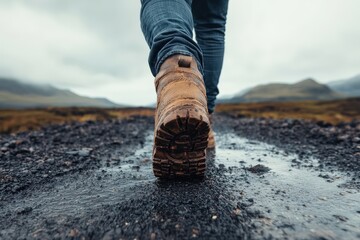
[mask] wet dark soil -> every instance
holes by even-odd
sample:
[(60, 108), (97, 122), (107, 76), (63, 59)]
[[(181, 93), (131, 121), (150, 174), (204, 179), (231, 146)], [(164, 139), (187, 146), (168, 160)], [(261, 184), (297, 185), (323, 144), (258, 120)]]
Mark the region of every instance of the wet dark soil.
[(0, 135), (0, 239), (187, 239), (191, 238), (208, 239), (360, 239), (360, 121), (336, 126), (297, 120), (241, 119), (219, 114), (215, 119), (217, 150), (208, 152), (208, 170), (204, 180), (174, 181), (159, 181), (151, 173), (151, 154), (153, 122), (152, 118), (140, 117), (118, 121), (77, 123), (45, 127), (41, 130), (9, 135)]
[[(304, 159), (314, 157), (319, 159), (319, 165), (313, 167), (320, 171), (323, 170), (332, 172), (337, 171), (343, 172), (352, 179), (348, 182), (348, 186), (354, 188), (360, 189), (360, 122), (359, 120), (348, 123), (341, 123), (337, 125), (333, 125), (322, 122), (316, 122), (293, 119), (278, 120), (270, 119), (239, 119), (223, 115), (218, 117), (218, 121), (224, 123), (218, 127), (225, 131), (230, 128), (235, 131), (237, 135), (246, 137), (250, 139), (254, 139), (280, 147), (289, 153), (294, 153), (298, 155), (300, 159)], [(301, 164), (303, 161), (298, 162), (294, 160), (294, 164)], [(321, 174), (324, 178), (328, 178), (328, 175)]]

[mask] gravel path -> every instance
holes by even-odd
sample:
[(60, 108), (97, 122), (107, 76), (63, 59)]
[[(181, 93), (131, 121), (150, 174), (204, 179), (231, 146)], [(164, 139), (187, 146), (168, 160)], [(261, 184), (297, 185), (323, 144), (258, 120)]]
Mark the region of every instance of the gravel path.
[(224, 115), (217, 115), (215, 119), (216, 138), (218, 143), (217, 149), (208, 153), (208, 172), (203, 181), (159, 181), (153, 177), (151, 167), (151, 155), (153, 122), (152, 118), (140, 117), (118, 121), (77, 123), (47, 127), (42, 130), (11, 135), (0, 135), (0, 239), (186, 239), (190, 238), (209, 239), (360, 239), (360, 129), (360, 122), (356, 122), (334, 126), (297, 120), (237, 119)]

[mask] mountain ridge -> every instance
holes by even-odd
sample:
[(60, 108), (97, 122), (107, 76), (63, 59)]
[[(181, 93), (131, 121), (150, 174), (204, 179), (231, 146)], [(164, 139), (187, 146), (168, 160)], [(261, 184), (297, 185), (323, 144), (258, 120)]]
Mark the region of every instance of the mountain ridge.
[(236, 95), (229, 99), (220, 99), (219, 103), (226, 103), (247, 102), (284, 101), (314, 100), (326, 100), (337, 99), (345, 97), (345, 96), (332, 90), (331, 88), (324, 84), (321, 84), (312, 78), (308, 78), (292, 84), (282, 83), (276, 83), (264, 84), (258, 85), (245, 91), (240, 92), (242, 95)]
[(351, 96), (360, 96), (360, 74), (359, 74), (347, 79), (345, 79), (333, 81), (327, 84), (330, 88), (338, 92)]
[(119, 107), (123, 107), (123, 105), (116, 104), (105, 98), (92, 98), (78, 95), (71, 91), (66, 89), (61, 89), (48, 85), (40, 85), (25, 83), (15, 79), (0, 77), (0, 108), (31, 108), (54, 107), (101, 107), (106, 108)]

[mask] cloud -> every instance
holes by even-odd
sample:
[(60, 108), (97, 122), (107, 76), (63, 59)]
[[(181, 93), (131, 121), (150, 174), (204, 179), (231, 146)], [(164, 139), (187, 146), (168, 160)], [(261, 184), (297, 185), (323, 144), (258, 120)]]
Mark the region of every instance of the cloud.
[[(147, 65), (148, 48), (142, 35), (139, 21), (140, 1), (105, 0), (100, 2), (96, 0), (61, 0), (56, 1), (40, 0), (5, 0), (0, 2), (0, 76), (8, 76), (35, 83), (48, 83), (63, 88), (69, 88), (77, 93), (97, 97), (107, 97), (116, 102), (131, 104), (148, 104), (155, 101), (153, 78)], [(313, 77), (323, 82), (349, 77), (359, 73), (360, 51), (360, 20), (357, 12), (360, 7), (360, 0), (316, 0), (312, 1), (290, 0), (246, 0), (242, 1), (230, 1), (226, 40), (226, 53), (224, 67), (219, 89), (223, 95), (235, 93), (246, 87), (269, 82), (293, 82), (308, 77)]]
[[(8, 76), (35, 83), (50, 84), (63, 88), (70, 88), (80, 94), (109, 97), (114, 101), (128, 103), (129, 99), (124, 93), (130, 94), (126, 89), (134, 89), (134, 85), (142, 87), (148, 84), (142, 84), (142, 79), (149, 76), (149, 71), (147, 65), (147, 46), (143, 39), (139, 26), (139, 16), (134, 21), (134, 12), (141, 4), (127, 4), (117, 1), (108, 1), (109, 4), (100, 4), (96, 1), (28, 1), (0, 2), (0, 75)], [(122, 94), (116, 94), (109, 86), (117, 87)], [(152, 87), (152, 81), (150, 81), (148, 87)], [(153, 96), (147, 100), (153, 102)]]
[(360, 41), (360, 21), (357, 11), (360, 6), (360, 1), (316, 0), (317, 1), (282, 0), (268, 1), (264, 0), (256, 0), (252, 1), (230, 1), (227, 34), (227, 48), (221, 89), (226, 93), (239, 91), (234, 89), (234, 85), (243, 88), (269, 82), (293, 82), (308, 77), (314, 77), (322, 82), (349, 77), (360, 72), (359, 66), (360, 58), (360, 45), (356, 42)]

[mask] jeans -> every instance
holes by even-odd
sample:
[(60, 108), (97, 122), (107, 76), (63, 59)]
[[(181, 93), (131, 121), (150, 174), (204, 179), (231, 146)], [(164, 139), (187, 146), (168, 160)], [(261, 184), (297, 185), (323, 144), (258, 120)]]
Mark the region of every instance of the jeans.
[[(228, 4), (228, 0), (141, 0), (142, 5), (140, 17), (142, 30), (145, 38), (150, 48), (149, 60), (149, 64), (152, 74), (156, 76), (162, 63), (169, 57), (176, 54), (181, 54), (194, 57), (198, 64), (199, 70), (203, 75), (205, 83), (208, 101), (208, 109), (210, 114), (214, 111), (216, 98), (219, 93), (218, 84), (223, 64), (225, 28)], [(193, 39), (193, 30), (195, 28), (196, 42)]]

